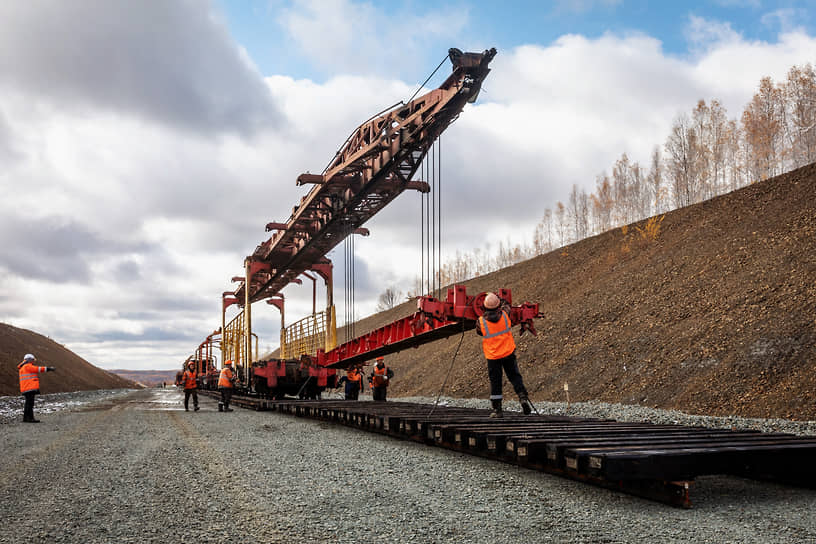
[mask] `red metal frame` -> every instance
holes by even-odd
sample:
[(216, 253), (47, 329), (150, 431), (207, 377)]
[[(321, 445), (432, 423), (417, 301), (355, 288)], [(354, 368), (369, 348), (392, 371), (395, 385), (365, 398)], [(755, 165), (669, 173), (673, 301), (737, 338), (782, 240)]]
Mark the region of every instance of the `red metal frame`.
[[(478, 319), (484, 312), (482, 303), (487, 293), (471, 296), (467, 295), (465, 286), (457, 285), (448, 289), (446, 299), (442, 301), (429, 296), (417, 298), (417, 312), (410, 316), (396, 321), (338, 346), (329, 352), (319, 350), (316, 355), (317, 365), (333, 368), (347, 368), (358, 363), (420, 345), (475, 328)], [(540, 317), (538, 305), (526, 302), (518, 306), (512, 306), (512, 297), (510, 289), (500, 289), (497, 294), (504, 303), (504, 309), (508, 312), (512, 325), (521, 325), (521, 334), (527, 331), (536, 334), (532, 319)]]
[[(246, 258), (246, 277), (233, 277), (238, 287), (222, 294), (222, 312), (234, 303), (241, 307), (264, 299), (281, 310), (283, 327), (283, 297), (281, 290), (307, 271), (313, 271), (324, 279), (329, 287), (327, 307), (332, 305), (331, 281), (332, 275), (331, 262), (324, 256), (352, 233), (368, 235), (362, 225), (405, 190), (431, 191), (427, 182), (411, 180), (435, 140), (460, 114), (466, 103), (475, 101), (497, 50), (492, 49), (479, 53), (465, 53), (452, 48), (448, 53), (454, 70), (440, 87), (404, 104), (400, 104), (369, 119), (354, 131), (321, 174), (301, 174), (296, 185), (311, 184), (312, 188), (294, 208), (288, 222), (267, 222), (266, 231), (276, 231)], [(327, 368), (344, 368), (365, 360), (399, 351), (474, 328), (480, 314), (485, 293), (468, 297), (464, 286), (453, 286), (444, 301), (427, 296), (418, 298), (416, 313), (339, 346), (328, 352), (320, 350), (313, 356), (303, 356), (303, 363), (324, 377)], [(496, 293), (503, 299), (512, 323), (534, 334), (533, 319), (539, 316), (537, 304), (526, 303), (512, 307), (510, 289), (502, 289)], [(199, 358), (204, 345), (211, 350), (212, 334), (198, 349)]]
[(215, 360), (214, 353), (216, 346), (220, 341), (221, 330), (219, 329), (214, 331), (202, 341), (191, 356), (185, 361), (184, 368), (186, 369), (188, 363), (192, 361), (196, 366), (195, 370), (201, 380), (206, 379), (211, 380), (218, 376), (218, 370), (215, 364)]

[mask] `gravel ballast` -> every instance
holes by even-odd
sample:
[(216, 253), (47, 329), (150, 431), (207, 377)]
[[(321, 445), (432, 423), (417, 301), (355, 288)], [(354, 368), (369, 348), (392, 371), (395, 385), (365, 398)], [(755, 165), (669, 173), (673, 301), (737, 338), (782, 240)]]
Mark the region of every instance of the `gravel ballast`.
[[(476, 542), (497, 543), (560, 542), (816, 542), (816, 491), (729, 477), (701, 477), (692, 486), (693, 509), (683, 510), (578, 482), (497, 462), (332, 424), (275, 413), (236, 409), (233, 413), (217, 413), (215, 400), (201, 397), (201, 412), (183, 411), (181, 391), (157, 389), (92, 397), (92, 403), (49, 413), (36, 409), (41, 424), (2, 423), (4, 455), (0, 456), (0, 499), (3, 505), (0, 542), (102, 543), (107, 542)], [(740, 428), (754, 428), (814, 435), (814, 423), (698, 417), (631, 406), (583, 403), (569, 406), (569, 415)], [(539, 411), (567, 413), (564, 403), (538, 403)], [(443, 399), (446, 404), (486, 407), (486, 401)], [(399, 399), (428, 402), (434, 399)]]

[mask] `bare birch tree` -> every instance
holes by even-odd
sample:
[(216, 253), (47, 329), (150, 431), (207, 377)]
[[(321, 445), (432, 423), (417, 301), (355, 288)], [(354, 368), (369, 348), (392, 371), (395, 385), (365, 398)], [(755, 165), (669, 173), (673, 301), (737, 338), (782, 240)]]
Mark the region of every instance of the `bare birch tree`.
[(575, 240), (581, 240), (587, 237), (589, 232), (588, 202), (588, 198), (584, 190), (579, 190), (577, 184), (573, 184), (569, 199), (568, 212), (571, 225), (572, 224)]
[(616, 225), (613, 222), (614, 200), (612, 187), (608, 174), (604, 173), (596, 177), (596, 191), (592, 196), (592, 207), (595, 227), (599, 233), (608, 231)]
[(670, 181), (675, 207), (680, 208), (694, 203), (698, 192), (698, 175), (696, 170), (698, 163), (696, 153), (698, 148), (695, 132), (691, 126), (687, 115), (682, 114), (675, 121), (665, 147), (668, 156), (666, 173)]
[(558, 247), (568, 244), (568, 238), (567, 234), (568, 230), (566, 209), (563, 203), (559, 201), (557, 202), (554, 214), (557, 233), (559, 238), (558, 243)]
[(796, 168), (816, 161), (816, 73), (811, 63), (801, 67), (793, 66), (788, 73), (787, 81), (784, 86), (784, 95), (787, 113), (790, 154), (792, 167)]
[(782, 158), (783, 115), (782, 108), (782, 94), (769, 77), (764, 77), (760, 82), (759, 89), (747, 106), (742, 116), (742, 122), (745, 140), (750, 150), (749, 161), (749, 169), (753, 181), (759, 181), (773, 176), (780, 173)]
[(388, 287), (384, 292), (379, 295), (376, 308), (378, 312), (384, 311), (392, 308), (401, 302), (402, 292), (397, 290), (395, 287)]
[(656, 215), (661, 213), (664, 199), (665, 198), (663, 186), (661, 155), (659, 147), (655, 146), (651, 156), (651, 163), (649, 171), (646, 178), (646, 184), (648, 188), (648, 192), (650, 199), (650, 215)]
[(547, 207), (540, 222), (536, 225), (534, 233), (533, 244), (534, 250), (536, 254), (543, 254), (552, 250), (553, 246), (552, 239), (553, 239), (552, 226), (553, 221), (552, 216), (552, 211)]

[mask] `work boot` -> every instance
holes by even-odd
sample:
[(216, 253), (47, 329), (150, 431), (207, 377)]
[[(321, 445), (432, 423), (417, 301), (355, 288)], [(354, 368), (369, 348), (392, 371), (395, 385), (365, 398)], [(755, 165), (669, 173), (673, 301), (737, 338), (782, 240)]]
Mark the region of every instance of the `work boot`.
[(199, 411), (199, 409), (200, 409), (198, 405), (197, 404), (194, 408), (194, 411)]
[(498, 400), (492, 400), (491, 403), (493, 409), (489, 417), (494, 418), (503, 418), (502, 404), (502, 400), (500, 399)]
[(528, 398), (526, 395), (521, 395), (519, 399), (521, 406), (524, 415), (530, 415), (532, 412), (532, 408)]
[(228, 407), (225, 407), (224, 410), (224, 412), (231, 412), (234, 410)]

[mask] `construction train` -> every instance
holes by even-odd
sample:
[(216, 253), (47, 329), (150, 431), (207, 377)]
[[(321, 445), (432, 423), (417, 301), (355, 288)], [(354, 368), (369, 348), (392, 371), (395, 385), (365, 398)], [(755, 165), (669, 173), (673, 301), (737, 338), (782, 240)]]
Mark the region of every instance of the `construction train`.
[[(209, 334), (182, 366), (194, 363), (201, 389), (216, 389), (218, 380), (218, 359), (234, 361), (239, 393), (275, 398), (290, 396), (318, 399), (323, 391), (337, 384), (337, 371), (383, 356), (475, 328), (486, 292), (471, 296), (461, 284), (448, 288), (444, 299), (429, 295), (417, 297), (417, 310), (411, 315), (338, 345), (335, 309), (333, 301), (333, 266), (326, 254), (349, 236), (367, 234), (363, 224), (405, 190), (430, 193), (429, 182), (413, 178), (436, 139), (459, 115), (467, 103), (475, 102), (496, 52), (495, 48), (472, 54), (451, 48), (448, 54), (453, 71), (437, 89), (377, 114), (355, 129), (321, 174), (301, 174), (295, 184), (313, 186), (294, 208), (287, 222), (267, 222), (265, 231), (273, 233), (244, 260), (244, 275), (231, 278), (237, 287), (222, 294), (222, 326)], [(282, 289), (292, 283), (302, 284), (302, 277), (313, 281), (316, 289), (318, 279), (322, 279), (326, 288), (326, 310), (314, 313), (286, 327)], [(252, 333), (252, 304), (263, 300), (281, 311), (280, 349), (277, 357), (259, 357), (257, 336)], [(534, 334), (533, 319), (539, 317), (538, 304), (526, 303), (513, 307), (510, 289), (497, 290), (513, 323)], [(227, 322), (227, 309), (235, 304), (240, 312)]]

